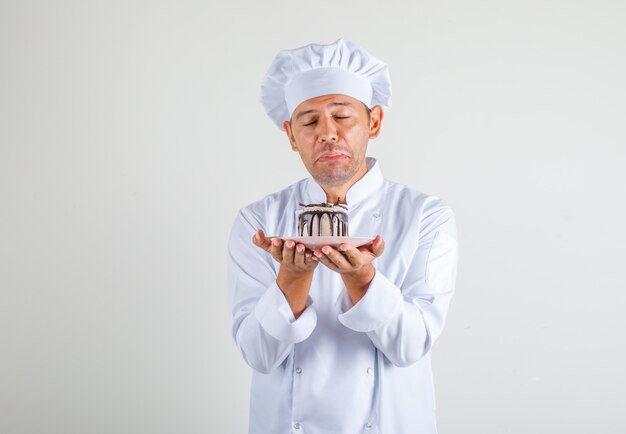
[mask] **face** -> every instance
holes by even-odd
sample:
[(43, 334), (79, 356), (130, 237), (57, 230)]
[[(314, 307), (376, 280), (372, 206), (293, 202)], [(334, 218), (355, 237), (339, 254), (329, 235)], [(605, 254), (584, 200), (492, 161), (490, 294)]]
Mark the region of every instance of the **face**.
[(359, 100), (345, 95), (333, 94), (313, 98), (300, 103), (294, 111), (290, 122), (285, 121), (284, 126), (293, 150), (299, 153), (304, 164), (311, 176), (322, 186), (335, 187), (355, 182), (367, 172), (365, 159), (368, 140), (377, 136), (379, 132), (383, 114), (381, 106), (373, 106), (368, 117), (368, 109)]

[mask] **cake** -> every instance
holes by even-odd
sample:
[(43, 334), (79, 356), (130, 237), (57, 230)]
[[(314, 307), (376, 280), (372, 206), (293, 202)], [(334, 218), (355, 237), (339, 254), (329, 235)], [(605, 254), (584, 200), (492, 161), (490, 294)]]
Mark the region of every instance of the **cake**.
[(328, 236), (348, 236), (348, 221), (347, 206), (341, 205), (338, 200), (335, 204), (327, 202), (319, 204), (313, 204), (305, 205), (301, 203), (303, 209), (299, 216), (298, 229), (299, 236), (309, 237)]

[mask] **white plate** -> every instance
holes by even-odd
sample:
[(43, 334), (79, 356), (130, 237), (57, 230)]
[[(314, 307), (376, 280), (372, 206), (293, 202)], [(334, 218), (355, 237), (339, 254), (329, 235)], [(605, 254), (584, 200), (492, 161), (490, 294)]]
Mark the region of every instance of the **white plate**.
[(309, 237), (295, 237), (273, 236), (268, 238), (279, 238), (283, 240), (292, 240), (303, 245), (310, 250), (314, 250), (324, 246), (337, 247), (345, 243), (350, 244), (355, 247), (363, 246), (371, 242), (375, 237), (353, 237), (331, 236)]

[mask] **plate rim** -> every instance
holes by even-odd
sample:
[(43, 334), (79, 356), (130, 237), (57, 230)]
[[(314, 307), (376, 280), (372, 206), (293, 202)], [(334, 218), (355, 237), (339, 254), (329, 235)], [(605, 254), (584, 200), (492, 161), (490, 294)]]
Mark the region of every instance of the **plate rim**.
[[(351, 243), (358, 244), (357, 248), (358, 247), (366, 245), (374, 240), (376, 238), (374, 236), (366, 237), (352, 237), (334, 236), (312, 237), (301, 237), (297, 236), (293, 237), (283, 236), (266, 236), (267, 239), (277, 238), (285, 240), (293, 240), (299, 243), (305, 245), (308, 249), (310, 245), (311, 246), (315, 246), (332, 245), (337, 246), (341, 244), (341, 238), (346, 238), (346, 243)], [(326, 244), (324, 240), (318, 240), (319, 242), (315, 241), (320, 238), (330, 238), (335, 240), (329, 240)]]
[(373, 236), (366, 237), (358, 236), (317, 236), (319, 237), (311, 236), (291, 236), (274, 235), (270, 236), (264, 236), (268, 239), (276, 238), (293, 240), (298, 239), (309, 239), (313, 240), (321, 238), (328, 238), (339, 239), (344, 238), (346, 239), (373, 240), (376, 238)]

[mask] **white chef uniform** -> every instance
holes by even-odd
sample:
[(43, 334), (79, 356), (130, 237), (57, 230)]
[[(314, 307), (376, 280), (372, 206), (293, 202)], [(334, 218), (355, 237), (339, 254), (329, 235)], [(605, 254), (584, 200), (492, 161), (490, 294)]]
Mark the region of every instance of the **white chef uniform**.
[(356, 305), (352, 305), (340, 275), (321, 264), (316, 268), (305, 311), (296, 320), (276, 281), (279, 265), (269, 254), (253, 244), (251, 239), (258, 228), (268, 235), (296, 236), (300, 203), (320, 203), (326, 200), (325, 191), (310, 177), (241, 209), (234, 222), (229, 241), (229, 282), (233, 337), (245, 361), (254, 369), (251, 393), (249, 434), (358, 434), (436, 434), (435, 405), (430, 352), (433, 343), (440, 334), (455, 287), (457, 260), (457, 238), (454, 214), (440, 199), (384, 179), (376, 159), (367, 158), (368, 173), (349, 189), (346, 196), (350, 236), (382, 236), (385, 242), (385, 252), (373, 261), (376, 273), (366, 294)]

